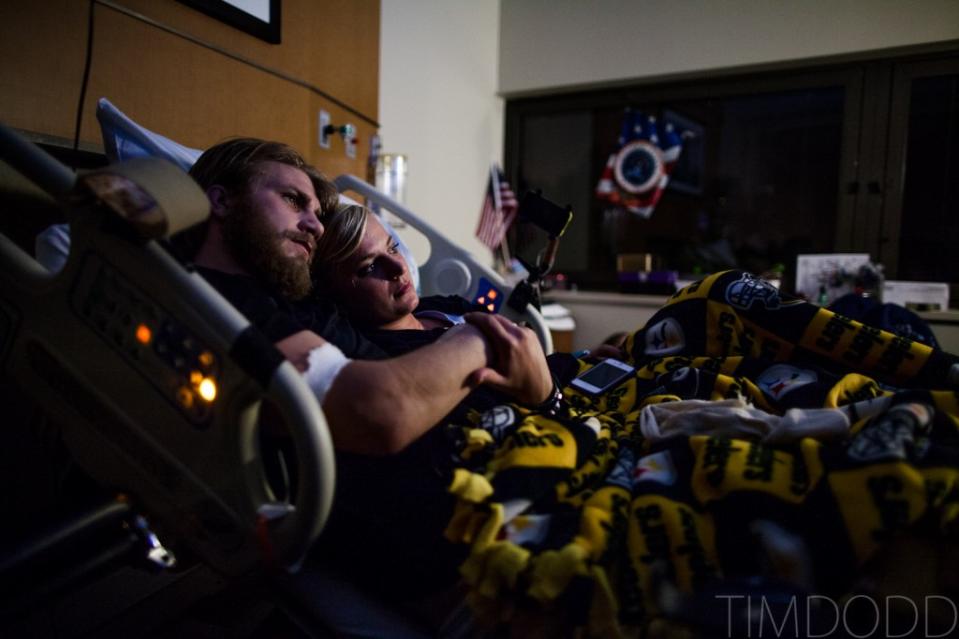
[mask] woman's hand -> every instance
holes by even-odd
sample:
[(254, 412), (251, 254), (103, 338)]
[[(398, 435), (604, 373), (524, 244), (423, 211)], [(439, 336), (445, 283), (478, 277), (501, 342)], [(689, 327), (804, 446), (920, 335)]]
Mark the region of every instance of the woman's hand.
[(493, 364), (473, 372), (472, 381), (477, 384), (485, 383), (512, 396), (524, 404), (538, 405), (549, 397), (553, 387), (553, 381), (540, 344), (535, 334), (531, 329), (523, 327), (500, 315), (479, 312), (465, 314), (465, 320), (480, 330), (489, 341), (494, 355)]

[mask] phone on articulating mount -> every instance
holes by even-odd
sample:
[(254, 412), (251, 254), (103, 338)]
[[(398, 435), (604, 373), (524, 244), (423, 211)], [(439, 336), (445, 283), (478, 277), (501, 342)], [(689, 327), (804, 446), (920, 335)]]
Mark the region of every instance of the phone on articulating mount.
[(531, 304), (538, 310), (540, 306), (539, 286), (542, 279), (551, 269), (555, 260), (560, 237), (564, 234), (572, 219), (572, 210), (569, 206), (561, 207), (542, 196), (540, 191), (529, 191), (523, 197), (519, 206), (517, 215), (520, 222), (529, 222), (548, 234), (548, 243), (539, 256), (535, 264), (516, 256), (529, 273), (528, 277), (517, 284), (507, 300), (507, 305), (521, 314)]
[(598, 395), (620, 384), (636, 370), (633, 366), (618, 360), (610, 358), (601, 361), (571, 381), (570, 385), (589, 394)]

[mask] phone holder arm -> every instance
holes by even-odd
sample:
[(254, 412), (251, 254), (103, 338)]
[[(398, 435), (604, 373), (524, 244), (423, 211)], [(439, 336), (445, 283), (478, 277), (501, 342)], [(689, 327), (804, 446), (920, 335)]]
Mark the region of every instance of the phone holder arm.
[(525, 194), (519, 208), (518, 216), (522, 220), (530, 222), (548, 233), (547, 245), (539, 255), (537, 263), (533, 266), (521, 258), (517, 258), (528, 271), (528, 276), (516, 286), (507, 301), (508, 306), (522, 313), (530, 303), (540, 309), (540, 284), (544, 276), (552, 270), (558, 250), (560, 238), (565, 232), (572, 218), (572, 210), (570, 206), (561, 207), (542, 196), (540, 191), (532, 191)]

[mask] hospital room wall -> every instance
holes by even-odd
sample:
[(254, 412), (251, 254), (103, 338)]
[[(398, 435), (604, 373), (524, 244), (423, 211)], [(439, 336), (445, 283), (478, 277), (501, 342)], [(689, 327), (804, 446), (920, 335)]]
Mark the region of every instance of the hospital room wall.
[[(328, 174), (348, 172), (365, 177), (370, 138), (376, 130), (378, 102), (379, 0), (284, 0), (282, 7), (282, 44), (270, 44), (173, 0), (96, 0), (93, 4), (93, 53), (80, 136), (82, 147), (99, 150), (102, 142), (94, 114), (96, 100), (103, 95), (140, 123), (189, 146), (204, 148), (227, 137), (241, 135), (278, 139), (291, 143)], [(3, 0), (0, 4), (0, 121), (35, 134), (72, 141), (84, 64), (90, 2), (74, 0)], [(318, 146), (318, 110), (329, 110), (334, 124), (352, 123), (357, 127), (359, 140), (356, 159), (346, 158), (342, 139), (336, 138), (330, 151)], [(325, 97), (324, 93), (356, 110), (352, 113)]]
[(473, 236), (485, 186), (483, 179), (490, 161), (503, 161), (503, 96), (562, 91), (577, 87), (611, 85), (774, 65), (795, 66), (805, 60), (829, 59), (959, 38), (959, 3), (954, 0), (924, 0), (920, 3), (883, 0), (728, 1), (688, 0), (679, 3), (669, 0), (512, 0), (438, 3), (428, 0), (382, 0), (379, 108), (384, 151), (407, 154), (410, 162), (407, 201), (411, 208), (484, 261), (491, 255)]
[(954, 0), (923, 0), (914, 3), (897, 0), (740, 0), (721, 2), (710, 0), (595, 0), (586, 3), (575, 0), (502, 0), (498, 89), (507, 96), (578, 87), (599, 86), (688, 75), (702, 76), (714, 71), (760, 67), (803, 60), (825, 59), (959, 39), (959, 3)]
[[(384, 152), (403, 153), (409, 158), (407, 206), (485, 263), (491, 261), (490, 251), (474, 237), (491, 162), (502, 162), (503, 128), (503, 101), (496, 95), (499, 21), (498, 0), (437, 2), (433, 0), (382, 0), (379, 109)], [(425, 259), (425, 243), (409, 228), (399, 230), (421, 262)]]

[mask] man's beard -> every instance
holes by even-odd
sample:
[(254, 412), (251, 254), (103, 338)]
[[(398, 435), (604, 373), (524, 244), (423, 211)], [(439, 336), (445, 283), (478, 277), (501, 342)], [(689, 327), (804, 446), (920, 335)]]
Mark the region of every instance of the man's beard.
[(293, 301), (304, 298), (311, 291), (310, 260), (288, 256), (283, 253), (282, 243), (284, 239), (304, 240), (315, 246), (315, 239), (307, 233), (294, 231), (278, 232), (243, 198), (223, 220), (223, 235), (235, 258), (249, 273), (286, 299)]

